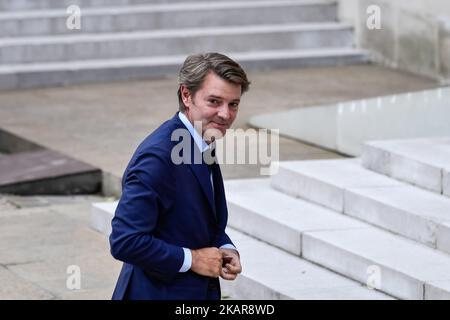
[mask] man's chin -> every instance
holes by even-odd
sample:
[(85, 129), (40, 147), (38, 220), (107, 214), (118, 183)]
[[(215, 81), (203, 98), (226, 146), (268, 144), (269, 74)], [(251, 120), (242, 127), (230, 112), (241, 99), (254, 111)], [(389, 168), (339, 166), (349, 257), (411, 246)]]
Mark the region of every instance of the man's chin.
[(210, 143), (213, 141), (218, 140), (224, 137), (225, 133), (226, 133), (226, 129), (210, 128), (206, 129), (203, 136), (204, 140), (208, 143)]

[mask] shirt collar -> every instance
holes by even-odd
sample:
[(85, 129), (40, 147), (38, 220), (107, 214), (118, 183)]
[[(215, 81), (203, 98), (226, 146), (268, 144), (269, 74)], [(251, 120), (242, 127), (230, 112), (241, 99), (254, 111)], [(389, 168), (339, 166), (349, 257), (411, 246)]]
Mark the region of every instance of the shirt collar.
[(202, 151), (202, 153), (206, 151), (210, 147), (193, 126), (186, 116), (182, 112), (178, 112), (178, 116), (180, 120), (181, 120), (188, 130), (193, 138), (198, 148), (198, 149)]

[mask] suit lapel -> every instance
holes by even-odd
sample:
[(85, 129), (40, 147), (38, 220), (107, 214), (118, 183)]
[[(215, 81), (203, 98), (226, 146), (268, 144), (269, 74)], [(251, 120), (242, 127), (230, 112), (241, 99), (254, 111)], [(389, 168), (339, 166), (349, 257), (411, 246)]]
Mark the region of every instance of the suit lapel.
[[(209, 172), (207, 165), (204, 163), (201, 151), (200, 151), (195, 142), (192, 136), (189, 134), (190, 139), (189, 144), (191, 151), (191, 160), (189, 164), (187, 164), (192, 171), (200, 185), (203, 192), (208, 201), (215, 218), (216, 216), (216, 207), (214, 201), (214, 197), (210, 179)], [(175, 123), (175, 128), (183, 128), (187, 129), (178, 117), (178, 112), (172, 119)], [(195, 163), (194, 159), (201, 159), (201, 163)]]

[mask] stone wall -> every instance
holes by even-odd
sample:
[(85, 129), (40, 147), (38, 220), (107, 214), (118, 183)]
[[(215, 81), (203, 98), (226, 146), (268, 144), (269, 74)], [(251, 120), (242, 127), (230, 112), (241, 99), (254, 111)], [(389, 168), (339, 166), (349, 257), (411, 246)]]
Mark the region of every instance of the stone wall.
[[(446, 84), (450, 84), (450, 1), (446, 0), (340, 0), (339, 14), (342, 20), (352, 23), (355, 27), (356, 41), (357, 45), (370, 50), (373, 54), (373, 60), (386, 65), (431, 77), (437, 79)], [(368, 15), (366, 11), (369, 5), (378, 5), (381, 10), (381, 29), (369, 30), (366, 25)]]

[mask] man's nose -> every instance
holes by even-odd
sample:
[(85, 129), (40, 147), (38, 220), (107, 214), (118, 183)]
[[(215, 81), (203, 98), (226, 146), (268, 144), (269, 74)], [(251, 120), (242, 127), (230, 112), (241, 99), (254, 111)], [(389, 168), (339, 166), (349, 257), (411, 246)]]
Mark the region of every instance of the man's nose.
[(218, 115), (221, 119), (225, 120), (229, 120), (230, 116), (230, 114), (228, 106), (225, 104), (223, 104), (220, 108), (218, 112)]

